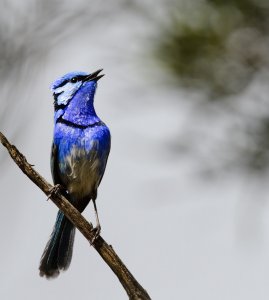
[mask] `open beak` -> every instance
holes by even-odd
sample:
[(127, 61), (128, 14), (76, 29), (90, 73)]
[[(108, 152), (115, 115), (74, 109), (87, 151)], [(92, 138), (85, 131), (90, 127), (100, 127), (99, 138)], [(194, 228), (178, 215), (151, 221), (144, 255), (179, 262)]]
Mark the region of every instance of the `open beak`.
[(105, 74), (98, 75), (99, 73), (103, 71), (103, 69), (100, 69), (94, 72), (89, 75), (86, 76), (83, 81), (97, 81), (105, 75)]

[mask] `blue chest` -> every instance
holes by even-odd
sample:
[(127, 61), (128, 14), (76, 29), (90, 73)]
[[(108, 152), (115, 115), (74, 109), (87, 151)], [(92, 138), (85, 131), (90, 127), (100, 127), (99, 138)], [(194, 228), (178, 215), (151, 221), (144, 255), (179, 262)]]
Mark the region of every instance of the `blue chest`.
[(77, 128), (58, 123), (55, 127), (54, 132), (54, 143), (58, 150), (58, 157), (60, 161), (64, 159), (74, 148), (85, 151), (85, 153), (89, 153), (94, 150), (98, 152), (99, 155), (104, 155), (109, 152), (110, 146), (110, 134), (109, 130), (105, 124), (93, 126), (90, 126), (86, 128)]

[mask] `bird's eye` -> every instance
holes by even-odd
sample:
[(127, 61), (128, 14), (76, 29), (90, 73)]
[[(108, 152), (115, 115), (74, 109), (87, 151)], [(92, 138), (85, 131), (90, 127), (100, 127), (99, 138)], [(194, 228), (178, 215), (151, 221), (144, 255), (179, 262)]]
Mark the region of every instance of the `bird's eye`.
[(72, 83), (76, 83), (78, 81), (78, 77), (73, 77), (71, 80)]

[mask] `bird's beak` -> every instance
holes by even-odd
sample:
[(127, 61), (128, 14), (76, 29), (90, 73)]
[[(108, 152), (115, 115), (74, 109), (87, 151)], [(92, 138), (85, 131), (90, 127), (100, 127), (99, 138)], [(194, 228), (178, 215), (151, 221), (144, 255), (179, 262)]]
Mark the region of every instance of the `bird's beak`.
[(103, 69), (100, 69), (94, 72), (89, 75), (87, 75), (84, 79), (84, 81), (93, 81), (93, 80), (97, 81), (105, 75), (105, 74), (98, 75), (99, 73), (103, 71)]

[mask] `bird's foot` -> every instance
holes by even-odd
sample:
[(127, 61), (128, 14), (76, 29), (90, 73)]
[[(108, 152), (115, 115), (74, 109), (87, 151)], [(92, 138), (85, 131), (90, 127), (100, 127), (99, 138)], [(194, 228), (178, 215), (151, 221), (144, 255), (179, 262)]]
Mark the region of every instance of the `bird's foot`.
[(63, 190), (63, 187), (59, 184), (57, 184), (51, 188), (49, 192), (47, 200), (48, 200), (54, 195), (55, 195), (62, 190)]
[(100, 235), (101, 230), (101, 226), (99, 225), (96, 226), (96, 227), (92, 229), (92, 231), (94, 234), (94, 236), (91, 242), (91, 245), (93, 245)]

